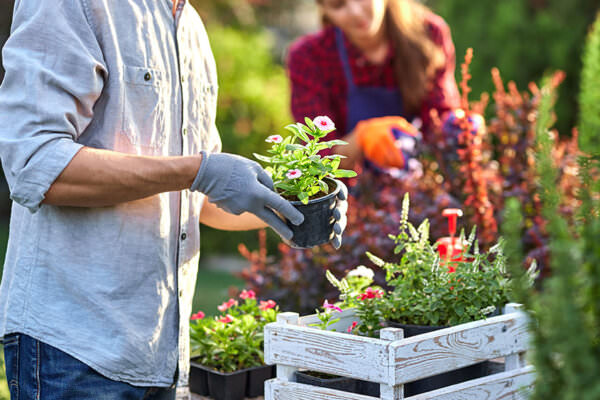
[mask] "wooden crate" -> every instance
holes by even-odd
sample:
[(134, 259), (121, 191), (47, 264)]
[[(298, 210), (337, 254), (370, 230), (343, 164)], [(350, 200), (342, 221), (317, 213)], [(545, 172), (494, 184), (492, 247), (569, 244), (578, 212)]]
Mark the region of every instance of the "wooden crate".
[(392, 328), (383, 328), (379, 339), (364, 337), (343, 333), (356, 318), (353, 310), (346, 310), (340, 314), (340, 321), (332, 326), (337, 332), (321, 330), (308, 325), (319, 322), (315, 315), (300, 317), (295, 313), (281, 313), (276, 322), (265, 326), (265, 361), (269, 364), (277, 364), (277, 377), (265, 383), (265, 400), (373, 400), (373, 397), (308, 385), (295, 382), (295, 370), (305, 369), (379, 383), (382, 400), (404, 399), (403, 384), (488, 360), (505, 358), (505, 371), (407, 398), (411, 400), (458, 400), (527, 399), (535, 377), (532, 367), (527, 365), (524, 357), (529, 345), (526, 315), (518, 310), (519, 304), (508, 304), (503, 315), (456, 326), (404, 339), (402, 329)]

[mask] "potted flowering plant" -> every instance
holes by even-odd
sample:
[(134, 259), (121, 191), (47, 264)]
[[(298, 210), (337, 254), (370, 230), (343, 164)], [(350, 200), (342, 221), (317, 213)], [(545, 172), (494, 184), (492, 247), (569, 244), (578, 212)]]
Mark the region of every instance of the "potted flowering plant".
[[(402, 255), (399, 262), (389, 263), (372, 254), (367, 254), (372, 262), (386, 271), (386, 284), (392, 289), (380, 298), (366, 298), (357, 305), (357, 314), (363, 321), (357, 332), (371, 335), (382, 324), (403, 329), (405, 338), (488, 317), (509, 302), (511, 282), (507, 269), (502, 240), (487, 252), (480, 252), (475, 237), (475, 228), (466, 240), (462, 231), (456, 243), (460, 244), (449, 251), (439, 241), (431, 245), (429, 238), (429, 223), (425, 219), (417, 229), (408, 220), (409, 198), (407, 193), (403, 201), (399, 235), (389, 237), (394, 240), (396, 245), (394, 252)], [(498, 364), (486, 362), (407, 384), (404, 391), (407, 396), (414, 395), (441, 387), (487, 375), (490, 370), (498, 369)], [(458, 213), (453, 209), (450, 224), (452, 238), (454, 220)], [(528, 272), (530, 284), (535, 279), (534, 266)], [(455, 253), (456, 248), (460, 248), (460, 254)]]
[(219, 315), (208, 319), (202, 311), (192, 315), (190, 329), (191, 358), (190, 387), (192, 392), (202, 395), (209, 395), (217, 400), (240, 400), (246, 397), (257, 397), (264, 393), (264, 381), (274, 376), (274, 367), (264, 365), (263, 348), (264, 344), (263, 329), (266, 324), (275, 321), (279, 308), (273, 300), (258, 302), (254, 292), (243, 290), (238, 299), (231, 298), (218, 307)]
[[(339, 315), (343, 312), (342, 308), (347, 309), (355, 307), (361, 302), (379, 301), (383, 295), (383, 290), (378, 287), (372, 287), (374, 274), (372, 270), (363, 266), (360, 266), (348, 272), (344, 278), (339, 280), (327, 269), (325, 278), (340, 291), (340, 301), (336, 303), (330, 303), (326, 299), (321, 307), (322, 310), (317, 309), (316, 314), (320, 322), (308, 325), (325, 330), (337, 331), (332, 325), (340, 320)], [(296, 382), (361, 394), (370, 394), (374, 393), (371, 388), (376, 387), (377, 391), (380, 385), (356, 379), (312, 371), (301, 371), (296, 371)], [(346, 330), (346, 334), (358, 333), (363, 325), (354, 320)], [(370, 316), (362, 315), (361, 320), (366, 321)], [(377, 307), (372, 307), (373, 312), (380, 313)], [(371, 315), (370, 320), (375, 319)]]
[(332, 229), (332, 215), (340, 185), (336, 178), (348, 178), (356, 176), (355, 171), (339, 169), (341, 155), (319, 156), (320, 151), (348, 143), (341, 140), (320, 141), (329, 133), (335, 130), (335, 126), (329, 117), (319, 116), (312, 120), (305, 118), (306, 125), (301, 123), (292, 124), (284, 127), (293, 134), (285, 138), (279, 135), (271, 135), (265, 140), (273, 145), (267, 152), (268, 156), (253, 154), (257, 159), (267, 164), (266, 171), (271, 174), (275, 190), (306, 216), (304, 222), (298, 226), (291, 224), (288, 220), (288, 225), (294, 233), (293, 241), (297, 247), (308, 248), (329, 242)]

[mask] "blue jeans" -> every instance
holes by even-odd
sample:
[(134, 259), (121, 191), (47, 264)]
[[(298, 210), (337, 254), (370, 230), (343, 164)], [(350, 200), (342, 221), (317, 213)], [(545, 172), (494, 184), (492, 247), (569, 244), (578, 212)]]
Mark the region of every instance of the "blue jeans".
[(6, 374), (10, 392), (11, 400), (83, 400), (87, 399), (100, 400), (174, 400), (176, 392), (174, 388), (162, 388), (136, 387), (122, 382), (114, 381), (103, 376), (85, 364), (65, 353), (53, 347), (24, 334), (8, 334), (4, 338), (4, 350)]

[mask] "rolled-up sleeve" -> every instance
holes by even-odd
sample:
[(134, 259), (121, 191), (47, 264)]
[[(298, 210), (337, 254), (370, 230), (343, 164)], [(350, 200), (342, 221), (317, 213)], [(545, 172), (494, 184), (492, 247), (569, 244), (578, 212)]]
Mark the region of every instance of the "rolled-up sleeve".
[(0, 157), (13, 200), (33, 212), (37, 211), (47, 191), (82, 146), (76, 142), (92, 120), (94, 105), (102, 92), (107, 73), (101, 49), (87, 14), (85, 0), (23, 0), (17, 1), (10, 36), (3, 50), (3, 57), (6, 74), (0, 90)]

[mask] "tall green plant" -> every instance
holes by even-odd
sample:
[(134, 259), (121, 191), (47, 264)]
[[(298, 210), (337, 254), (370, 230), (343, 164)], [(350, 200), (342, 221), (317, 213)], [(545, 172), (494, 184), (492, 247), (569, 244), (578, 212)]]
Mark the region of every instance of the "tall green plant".
[(583, 66), (581, 80), (581, 89), (579, 97), (580, 114), (579, 123), (579, 133), (580, 147), (586, 152), (594, 154), (600, 154), (600, 12), (590, 31), (583, 55)]
[[(537, 379), (533, 399), (600, 399), (600, 382), (597, 378), (600, 370), (600, 266), (600, 220), (598, 202), (600, 191), (597, 183), (591, 178), (600, 165), (595, 159), (584, 157), (580, 158), (580, 177), (583, 185), (579, 195), (581, 202), (580, 212), (575, 222), (570, 224), (559, 212), (562, 194), (557, 190), (558, 168), (553, 164), (552, 151), (555, 135), (549, 130), (553, 123), (553, 106), (556, 96), (547, 80), (541, 94), (537, 132), (538, 150), (536, 156), (536, 163), (539, 176), (539, 193), (550, 239), (551, 264), (554, 274), (543, 282), (542, 290), (534, 293), (521, 290), (522, 297), (532, 318), (531, 329), (534, 347), (532, 361), (535, 366)], [(517, 206), (511, 203), (504, 228), (513, 255), (519, 253), (511, 225), (519, 222)], [(512, 269), (517, 276), (522, 267), (519, 257), (512, 256)]]

